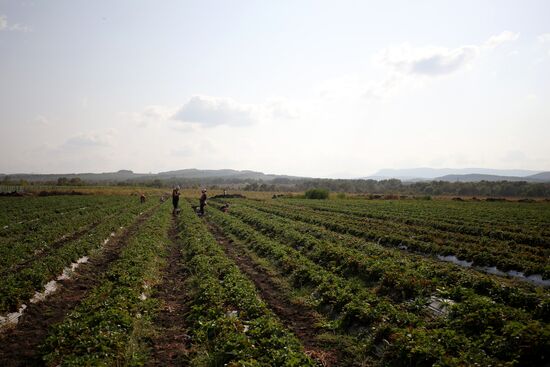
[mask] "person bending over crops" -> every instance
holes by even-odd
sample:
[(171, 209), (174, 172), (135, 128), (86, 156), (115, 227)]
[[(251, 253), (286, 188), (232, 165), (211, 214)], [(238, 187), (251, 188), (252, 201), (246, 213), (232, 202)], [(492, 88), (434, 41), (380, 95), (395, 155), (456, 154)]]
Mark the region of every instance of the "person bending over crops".
[(145, 194), (143, 193), (141, 193), (140, 198), (140, 203), (143, 204), (145, 203), (146, 199)]
[(204, 208), (206, 205), (207, 198), (206, 191), (207, 191), (206, 189), (202, 189), (201, 191), (202, 193), (200, 197), (199, 204), (200, 202), (199, 213), (202, 217), (204, 214)]
[(180, 190), (179, 186), (175, 186), (172, 192), (173, 213), (173, 214), (177, 214), (179, 199), (180, 193), (179, 188)]

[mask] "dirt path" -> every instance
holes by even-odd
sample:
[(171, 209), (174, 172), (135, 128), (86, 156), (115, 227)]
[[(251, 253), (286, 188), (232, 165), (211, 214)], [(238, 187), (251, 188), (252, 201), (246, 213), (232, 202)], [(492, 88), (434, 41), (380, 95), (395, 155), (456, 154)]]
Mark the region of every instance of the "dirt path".
[(338, 366), (339, 352), (335, 349), (327, 348), (325, 344), (315, 337), (325, 331), (316, 326), (320, 320), (319, 315), (314, 311), (306, 306), (290, 302), (284, 293), (268, 274), (259, 267), (255, 265), (253, 261), (232, 245), (232, 241), (226, 237), (221, 229), (211, 222), (208, 222), (208, 227), (224, 250), (228, 257), (232, 259), (243, 273), (252, 280), (256, 287), (259, 291), (262, 298), (268, 305), (271, 310), (277, 315), (284, 325), (292, 331), (300, 340), (305, 349), (306, 353), (316, 360), (323, 366), (327, 367), (332, 366)]
[(184, 267), (181, 262), (182, 257), (178, 243), (176, 224), (174, 219), (172, 226), (169, 231), (170, 242), (168, 252), (167, 266), (164, 270), (162, 280), (156, 288), (153, 297), (161, 300), (163, 308), (154, 321), (158, 330), (152, 340), (152, 354), (151, 358), (148, 362), (148, 366), (188, 366), (189, 364), (187, 357), (190, 346), (190, 341), (185, 329), (184, 317), (188, 311), (187, 304), (188, 299), (184, 287), (184, 283), (186, 276)]
[(60, 281), (58, 290), (44, 301), (36, 304), (30, 304), (16, 327), (0, 334), (0, 366), (43, 366), (39, 348), (47, 336), (49, 327), (63, 320), (66, 314), (72, 310), (87, 294), (90, 290), (99, 284), (101, 280), (100, 274), (104, 273), (113, 261), (117, 259), (128, 241), (144, 222), (148, 220), (158, 205), (143, 214), (124, 231), (111, 239), (103, 248), (100, 254), (80, 266), (76, 274), (72, 278)]

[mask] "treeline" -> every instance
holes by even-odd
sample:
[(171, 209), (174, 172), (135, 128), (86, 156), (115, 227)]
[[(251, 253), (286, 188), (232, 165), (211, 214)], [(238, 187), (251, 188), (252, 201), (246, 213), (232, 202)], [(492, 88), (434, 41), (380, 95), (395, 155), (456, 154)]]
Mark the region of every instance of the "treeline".
[(94, 183), (85, 181), (80, 178), (76, 177), (72, 178), (61, 177), (56, 180), (34, 181), (30, 181), (22, 179), (12, 179), (8, 176), (4, 176), (0, 182), (0, 184), (5, 185), (30, 186), (41, 186), (45, 185), (56, 186), (92, 186), (100, 183)]
[(550, 183), (511, 182), (507, 181), (493, 182), (486, 181), (476, 182), (461, 182), (431, 181), (410, 183), (394, 179), (377, 181), (373, 180), (350, 180), (328, 179), (311, 179), (309, 180), (294, 180), (290, 182), (254, 183), (245, 186), (243, 190), (262, 191), (306, 191), (313, 188), (322, 188), (335, 192), (395, 194), (414, 195), (436, 195), (461, 196), (528, 197), (550, 197)]
[(420, 195), (475, 196), (498, 197), (550, 197), (550, 183), (532, 183), (521, 181), (509, 181), (453, 182), (443, 181), (403, 182), (397, 179), (382, 180), (346, 179), (298, 179), (278, 178), (268, 181), (247, 179), (225, 178), (182, 179), (176, 178), (147, 180), (143, 179), (136, 179), (113, 182), (89, 182), (76, 178), (68, 179), (63, 177), (51, 182), (33, 182), (11, 181), (4, 177), (0, 184), (23, 185), (57, 185), (61, 186), (100, 185), (136, 186), (157, 187), (171, 187), (178, 185), (183, 188), (194, 188), (205, 187), (223, 189), (239, 189), (247, 191), (292, 192), (303, 192), (316, 187), (334, 192), (381, 194)]
[(496, 182), (483, 181), (479, 182), (455, 182), (433, 181), (431, 182), (422, 182), (411, 184), (413, 191), (429, 195), (446, 195), (469, 196), (488, 196), (519, 197), (550, 197), (550, 183), (530, 183), (521, 181), (517, 182), (504, 181)]

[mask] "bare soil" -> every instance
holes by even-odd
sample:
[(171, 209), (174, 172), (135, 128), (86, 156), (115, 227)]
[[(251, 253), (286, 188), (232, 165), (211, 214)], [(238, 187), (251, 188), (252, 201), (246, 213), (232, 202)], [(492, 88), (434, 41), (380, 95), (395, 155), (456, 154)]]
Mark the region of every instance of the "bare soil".
[(317, 325), (321, 319), (318, 313), (305, 305), (291, 302), (280, 287), (264, 269), (254, 263), (252, 259), (244, 254), (232, 244), (232, 240), (226, 237), (221, 229), (209, 221), (208, 227), (224, 250), (227, 256), (232, 259), (246, 276), (253, 281), (262, 298), (273, 312), (278, 316), (282, 323), (294, 333), (300, 340), (305, 349), (306, 354), (318, 361), (320, 365), (327, 367), (338, 366), (338, 361), (340, 358), (340, 352), (332, 346), (327, 346), (325, 342), (318, 340), (317, 336), (325, 331)]
[(169, 243), (167, 265), (163, 272), (162, 280), (154, 290), (153, 297), (161, 300), (162, 309), (155, 319), (156, 332), (152, 339), (152, 355), (146, 365), (150, 366), (189, 366), (188, 356), (190, 352), (191, 345), (185, 324), (185, 316), (189, 310), (187, 306), (189, 301), (185, 287), (186, 272), (182, 262), (182, 257), (178, 241), (175, 219), (173, 224), (169, 231), (170, 245)]
[(35, 304), (29, 304), (27, 309), (15, 327), (0, 334), (0, 366), (8, 367), (15, 366), (44, 366), (39, 348), (43, 343), (48, 334), (49, 327), (62, 321), (67, 313), (71, 311), (88, 293), (92, 289), (100, 283), (102, 274), (107, 270), (112, 262), (119, 258), (121, 252), (131, 238), (144, 222), (148, 220), (157, 207), (154, 207), (140, 216), (136, 221), (125, 230), (111, 239), (103, 248), (99, 254), (88, 262), (81, 265), (73, 277), (59, 282), (59, 289), (52, 295), (42, 302)]

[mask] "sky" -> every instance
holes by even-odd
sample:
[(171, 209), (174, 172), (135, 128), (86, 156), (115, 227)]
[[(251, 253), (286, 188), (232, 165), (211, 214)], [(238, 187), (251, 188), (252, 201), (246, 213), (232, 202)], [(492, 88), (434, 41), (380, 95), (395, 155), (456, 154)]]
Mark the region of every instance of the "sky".
[(242, 1), (98, 1), (66, 0), (52, 1), (0, 0), (0, 173), (45, 173), (106, 172), (124, 169), (147, 173), (188, 168), (211, 169), (233, 168), (302, 176), (346, 178), (367, 176), (382, 168), (455, 168), (476, 167), (510, 169), (550, 170), (550, 1), (444, 1), (324, 1), (320, 0)]

